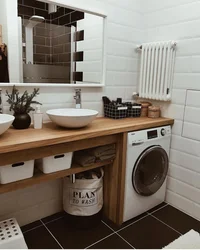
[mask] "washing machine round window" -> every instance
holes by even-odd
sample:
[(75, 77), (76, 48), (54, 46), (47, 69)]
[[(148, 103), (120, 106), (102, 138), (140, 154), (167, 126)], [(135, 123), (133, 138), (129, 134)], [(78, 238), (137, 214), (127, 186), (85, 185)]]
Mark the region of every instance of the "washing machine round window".
[(160, 189), (164, 182), (166, 178), (168, 170), (168, 162), (169, 164), (168, 156), (166, 152), (162, 147), (158, 146), (152, 146), (144, 151), (140, 156), (137, 161), (134, 167), (132, 176), (132, 180), (133, 186), (136, 192), (141, 195), (144, 196), (150, 196), (157, 192)]

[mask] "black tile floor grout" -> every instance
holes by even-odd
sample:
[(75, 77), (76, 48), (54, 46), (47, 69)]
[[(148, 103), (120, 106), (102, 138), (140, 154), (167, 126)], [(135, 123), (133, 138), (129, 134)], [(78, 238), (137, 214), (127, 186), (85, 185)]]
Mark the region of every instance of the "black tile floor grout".
[[(114, 229), (110, 226), (103, 220), (100, 222), (102, 223), (112, 231), (112, 233), (111, 233), (99, 240), (95, 242), (84, 248), (85, 249), (91, 248), (91, 247), (96, 245), (101, 242), (115, 235), (116, 235), (133, 249), (135, 249), (135, 248), (128, 240), (124, 239), (125, 238), (118, 233), (121, 232), (131, 226), (144, 219), (148, 217), (151, 217), (168, 227), (169, 229), (174, 231), (175, 232), (180, 235), (182, 235), (182, 234), (171, 226), (164, 222), (153, 214), (169, 206), (169, 204), (162, 204), (164, 205), (150, 212), (147, 211), (147, 214), (135, 221), (119, 229)], [(34, 227), (30, 229), (23, 232), (23, 234), (25, 234), (33, 230), (37, 230), (37, 228), (44, 227), (48, 232), (51, 236), (62, 249), (64, 249), (62, 245), (54, 235), (51, 231), (46, 225), (47, 225), (58, 220), (60, 220), (65, 217), (63, 216), (62, 216), (55, 219), (45, 222), (43, 222), (43, 219), (39, 220), (42, 224), (36, 227)], [(170, 205), (172, 208), (173, 206)]]
[(43, 225), (49, 233), (57, 243), (61, 248), (62, 249), (64, 249), (62, 245), (61, 244), (53, 234), (43, 222), (44, 221), (40, 220)]
[(116, 232), (114, 232), (110, 234), (105, 237), (104, 237), (101, 239), (93, 243), (85, 248), (86, 249), (87, 249), (97, 244), (110, 237), (116, 234), (114, 233)]
[(151, 214), (149, 214), (150, 216), (162, 223), (174, 231), (180, 235), (183, 235), (181, 233), (172, 227), (170, 226), (166, 223), (159, 219), (155, 216)]
[(164, 208), (165, 207), (166, 207), (170, 204), (166, 204), (161, 207), (151, 212), (147, 212), (148, 214), (152, 214)]
[(119, 234), (116, 232), (117, 235), (130, 246), (131, 246), (133, 250), (134, 249), (136, 248), (131, 245), (133, 244), (131, 244), (126, 240)]
[(124, 241), (134, 249), (134, 247), (120, 235), (116, 232), (118, 231), (116, 231), (108, 225), (103, 221), (102, 221), (104, 224), (114, 232), (115, 232), (116, 236), (117, 235)]
[(136, 223), (149, 216), (149, 214), (145, 215), (137, 220), (119, 229), (114, 232), (118, 232), (117, 233), (131, 226)]

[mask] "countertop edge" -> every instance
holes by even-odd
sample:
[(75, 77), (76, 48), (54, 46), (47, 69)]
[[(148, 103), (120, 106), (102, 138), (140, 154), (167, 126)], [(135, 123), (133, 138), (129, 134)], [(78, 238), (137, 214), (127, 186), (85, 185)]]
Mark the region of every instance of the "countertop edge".
[[(2, 149), (0, 145), (0, 154), (15, 152), (24, 150), (32, 148), (38, 148), (48, 146), (55, 145), (72, 142), (86, 139), (90, 139), (98, 137), (113, 135), (130, 132), (133, 131), (146, 129), (156, 127), (164, 126), (169, 125), (173, 125), (174, 123), (174, 119), (162, 117), (158, 120), (154, 119), (147, 122), (142, 122), (139, 124), (126, 124), (125, 123), (123, 127), (119, 127), (113, 128), (113, 127), (106, 129), (105, 128), (101, 129), (94, 130), (93, 132), (88, 131), (81, 135), (69, 136), (69, 135), (57, 137), (58, 138), (43, 139), (32, 142), (28, 142), (19, 144), (14, 144), (2, 147)], [(51, 122), (47, 123), (50, 124)], [(164, 120), (159, 120), (162, 119)]]

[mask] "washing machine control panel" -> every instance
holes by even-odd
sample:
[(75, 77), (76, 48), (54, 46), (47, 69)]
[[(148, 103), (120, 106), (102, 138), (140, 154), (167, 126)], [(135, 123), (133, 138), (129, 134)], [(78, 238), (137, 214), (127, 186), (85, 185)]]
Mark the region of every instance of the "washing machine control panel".
[(143, 144), (146, 141), (156, 140), (159, 139), (169, 136), (171, 136), (171, 127), (169, 126), (163, 126), (165, 127), (161, 127), (144, 130), (138, 131), (133, 132), (129, 133), (128, 137), (129, 145), (130, 145), (134, 146)]
[(165, 136), (167, 132), (164, 128), (160, 130), (162, 131), (160, 132), (162, 136)]

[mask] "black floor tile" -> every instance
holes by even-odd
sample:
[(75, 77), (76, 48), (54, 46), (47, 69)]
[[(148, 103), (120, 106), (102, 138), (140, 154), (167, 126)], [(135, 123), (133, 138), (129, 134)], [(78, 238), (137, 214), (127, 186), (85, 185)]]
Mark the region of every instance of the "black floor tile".
[(111, 236), (90, 247), (88, 248), (91, 249), (132, 249), (132, 247), (128, 244), (116, 234), (115, 234)]
[(115, 231), (116, 231), (125, 227), (126, 226), (127, 226), (140, 219), (147, 215), (147, 213), (144, 213), (140, 215), (135, 217), (132, 219), (125, 222), (121, 225), (120, 226), (114, 223), (108, 219), (104, 217), (103, 220), (105, 223)]
[(158, 209), (162, 208), (162, 207), (167, 205), (167, 203), (163, 202), (162, 203), (147, 211), (148, 213), (152, 213), (156, 211)]
[(39, 226), (42, 226), (41, 220), (40, 222), (39, 220), (34, 222), (21, 227), (22, 232), (24, 232), (32, 229)]
[(122, 237), (128, 241), (133, 247), (140, 249), (160, 249), (167, 245), (179, 237), (180, 235), (173, 230), (168, 227), (151, 216), (150, 215), (145, 218), (124, 229), (122, 229), (119, 233)]
[(48, 223), (52, 221), (65, 216), (67, 214), (63, 211), (58, 213), (57, 213), (53, 215), (43, 218), (42, 221), (44, 223)]
[(111, 230), (105, 225), (101, 222), (99, 226), (95, 228), (78, 230), (80, 229), (74, 229), (70, 227), (66, 220), (66, 219), (63, 218), (49, 223), (47, 225), (48, 228), (60, 243), (65, 249), (83, 249), (89, 246), (99, 240), (107, 236), (113, 232), (112, 230)]
[(48, 231), (44, 226), (42, 226), (40, 227), (32, 230), (26, 233), (24, 233), (25, 240), (27, 245), (29, 249), (60, 249), (60, 247)]
[(200, 234), (200, 221), (197, 220), (184, 213), (177, 209), (169, 205), (154, 213), (153, 215), (176, 230), (181, 233), (184, 234), (192, 229), (199, 232)]

